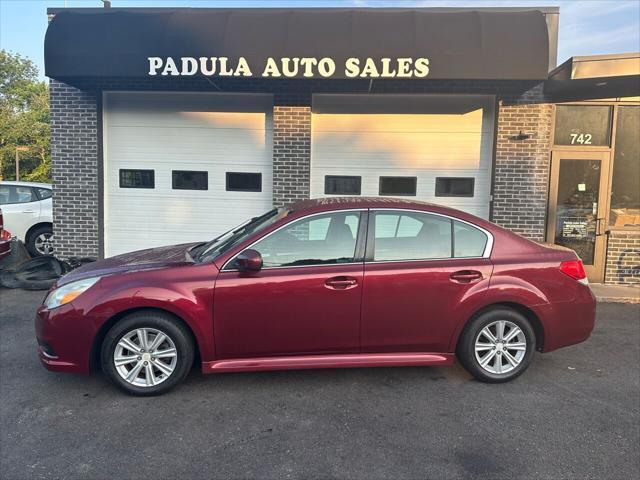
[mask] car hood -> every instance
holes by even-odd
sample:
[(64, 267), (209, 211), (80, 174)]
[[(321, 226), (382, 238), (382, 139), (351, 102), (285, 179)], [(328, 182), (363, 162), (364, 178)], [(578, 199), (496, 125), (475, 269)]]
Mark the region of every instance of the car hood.
[(187, 250), (200, 243), (190, 243), (186, 244), (174, 245), (141, 250), (112, 257), (102, 260), (86, 264), (70, 272), (59, 279), (56, 286), (61, 286), (68, 283), (92, 277), (109, 275), (144, 270), (163, 268), (193, 263), (191, 259), (187, 254)]

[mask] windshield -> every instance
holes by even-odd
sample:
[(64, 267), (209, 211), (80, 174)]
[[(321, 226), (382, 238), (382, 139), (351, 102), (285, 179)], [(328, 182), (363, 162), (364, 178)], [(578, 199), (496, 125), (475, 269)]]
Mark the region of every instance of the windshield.
[(274, 209), (258, 217), (253, 218), (228, 231), (208, 242), (197, 246), (192, 249), (190, 253), (193, 259), (198, 262), (212, 260), (245, 240), (251, 235), (269, 226), (288, 215), (290, 211), (282, 209)]

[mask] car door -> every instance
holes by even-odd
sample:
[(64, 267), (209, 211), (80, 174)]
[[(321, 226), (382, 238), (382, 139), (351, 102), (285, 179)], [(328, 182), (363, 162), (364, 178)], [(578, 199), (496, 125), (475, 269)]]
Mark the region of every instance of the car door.
[(38, 223), (50, 223), (53, 221), (52, 212), (52, 188), (34, 187), (36, 193), (39, 200), (40, 208)]
[(235, 270), (233, 258), (224, 266), (217, 279), (214, 296), (214, 338), (218, 358), (241, 358), (265, 356), (355, 352), (359, 351), (359, 339), (363, 270), (364, 239), (366, 224), (366, 210), (349, 210), (310, 215), (291, 222), (265, 236), (250, 247), (262, 255), (264, 268), (252, 274)]
[(487, 254), (491, 246), (490, 234), (469, 224), (445, 216), (423, 212), (399, 210), (378, 210), (370, 212), (363, 296), (362, 325), (362, 352), (392, 352), (417, 351), (446, 352), (451, 337), (460, 319), (466, 315), (467, 298), (485, 292), (493, 269)]
[(40, 215), (40, 203), (33, 189), (29, 186), (6, 184), (0, 184), (0, 206), (3, 212), (5, 229), (25, 242), (24, 237), (28, 229), (37, 222)]

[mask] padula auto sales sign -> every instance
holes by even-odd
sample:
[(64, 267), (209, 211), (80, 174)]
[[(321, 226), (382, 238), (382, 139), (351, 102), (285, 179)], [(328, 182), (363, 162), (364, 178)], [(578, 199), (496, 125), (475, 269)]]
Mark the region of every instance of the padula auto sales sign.
[(280, 58), (268, 57), (260, 69), (252, 68), (245, 57), (234, 59), (227, 57), (148, 57), (148, 76), (187, 76), (256, 77), (291, 78), (297, 77), (310, 78), (330, 78), (336, 76), (350, 78), (423, 78), (429, 76), (429, 59), (425, 57), (413, 58), (407, 57), (385, 58), (367, 58), (349, 57), (340, 63), (329, 57), (284, 57)]

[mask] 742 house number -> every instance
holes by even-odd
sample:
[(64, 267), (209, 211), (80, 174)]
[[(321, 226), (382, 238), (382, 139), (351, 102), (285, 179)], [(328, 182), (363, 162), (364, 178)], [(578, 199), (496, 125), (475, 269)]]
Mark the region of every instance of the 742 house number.
[(578, 134), (576, 133), (572, 133), (570, 134), (571, 140), (571, 144), (577, 144), (588, 145), (592, 144), (592, 134), (588, 133), (582, 133)]

